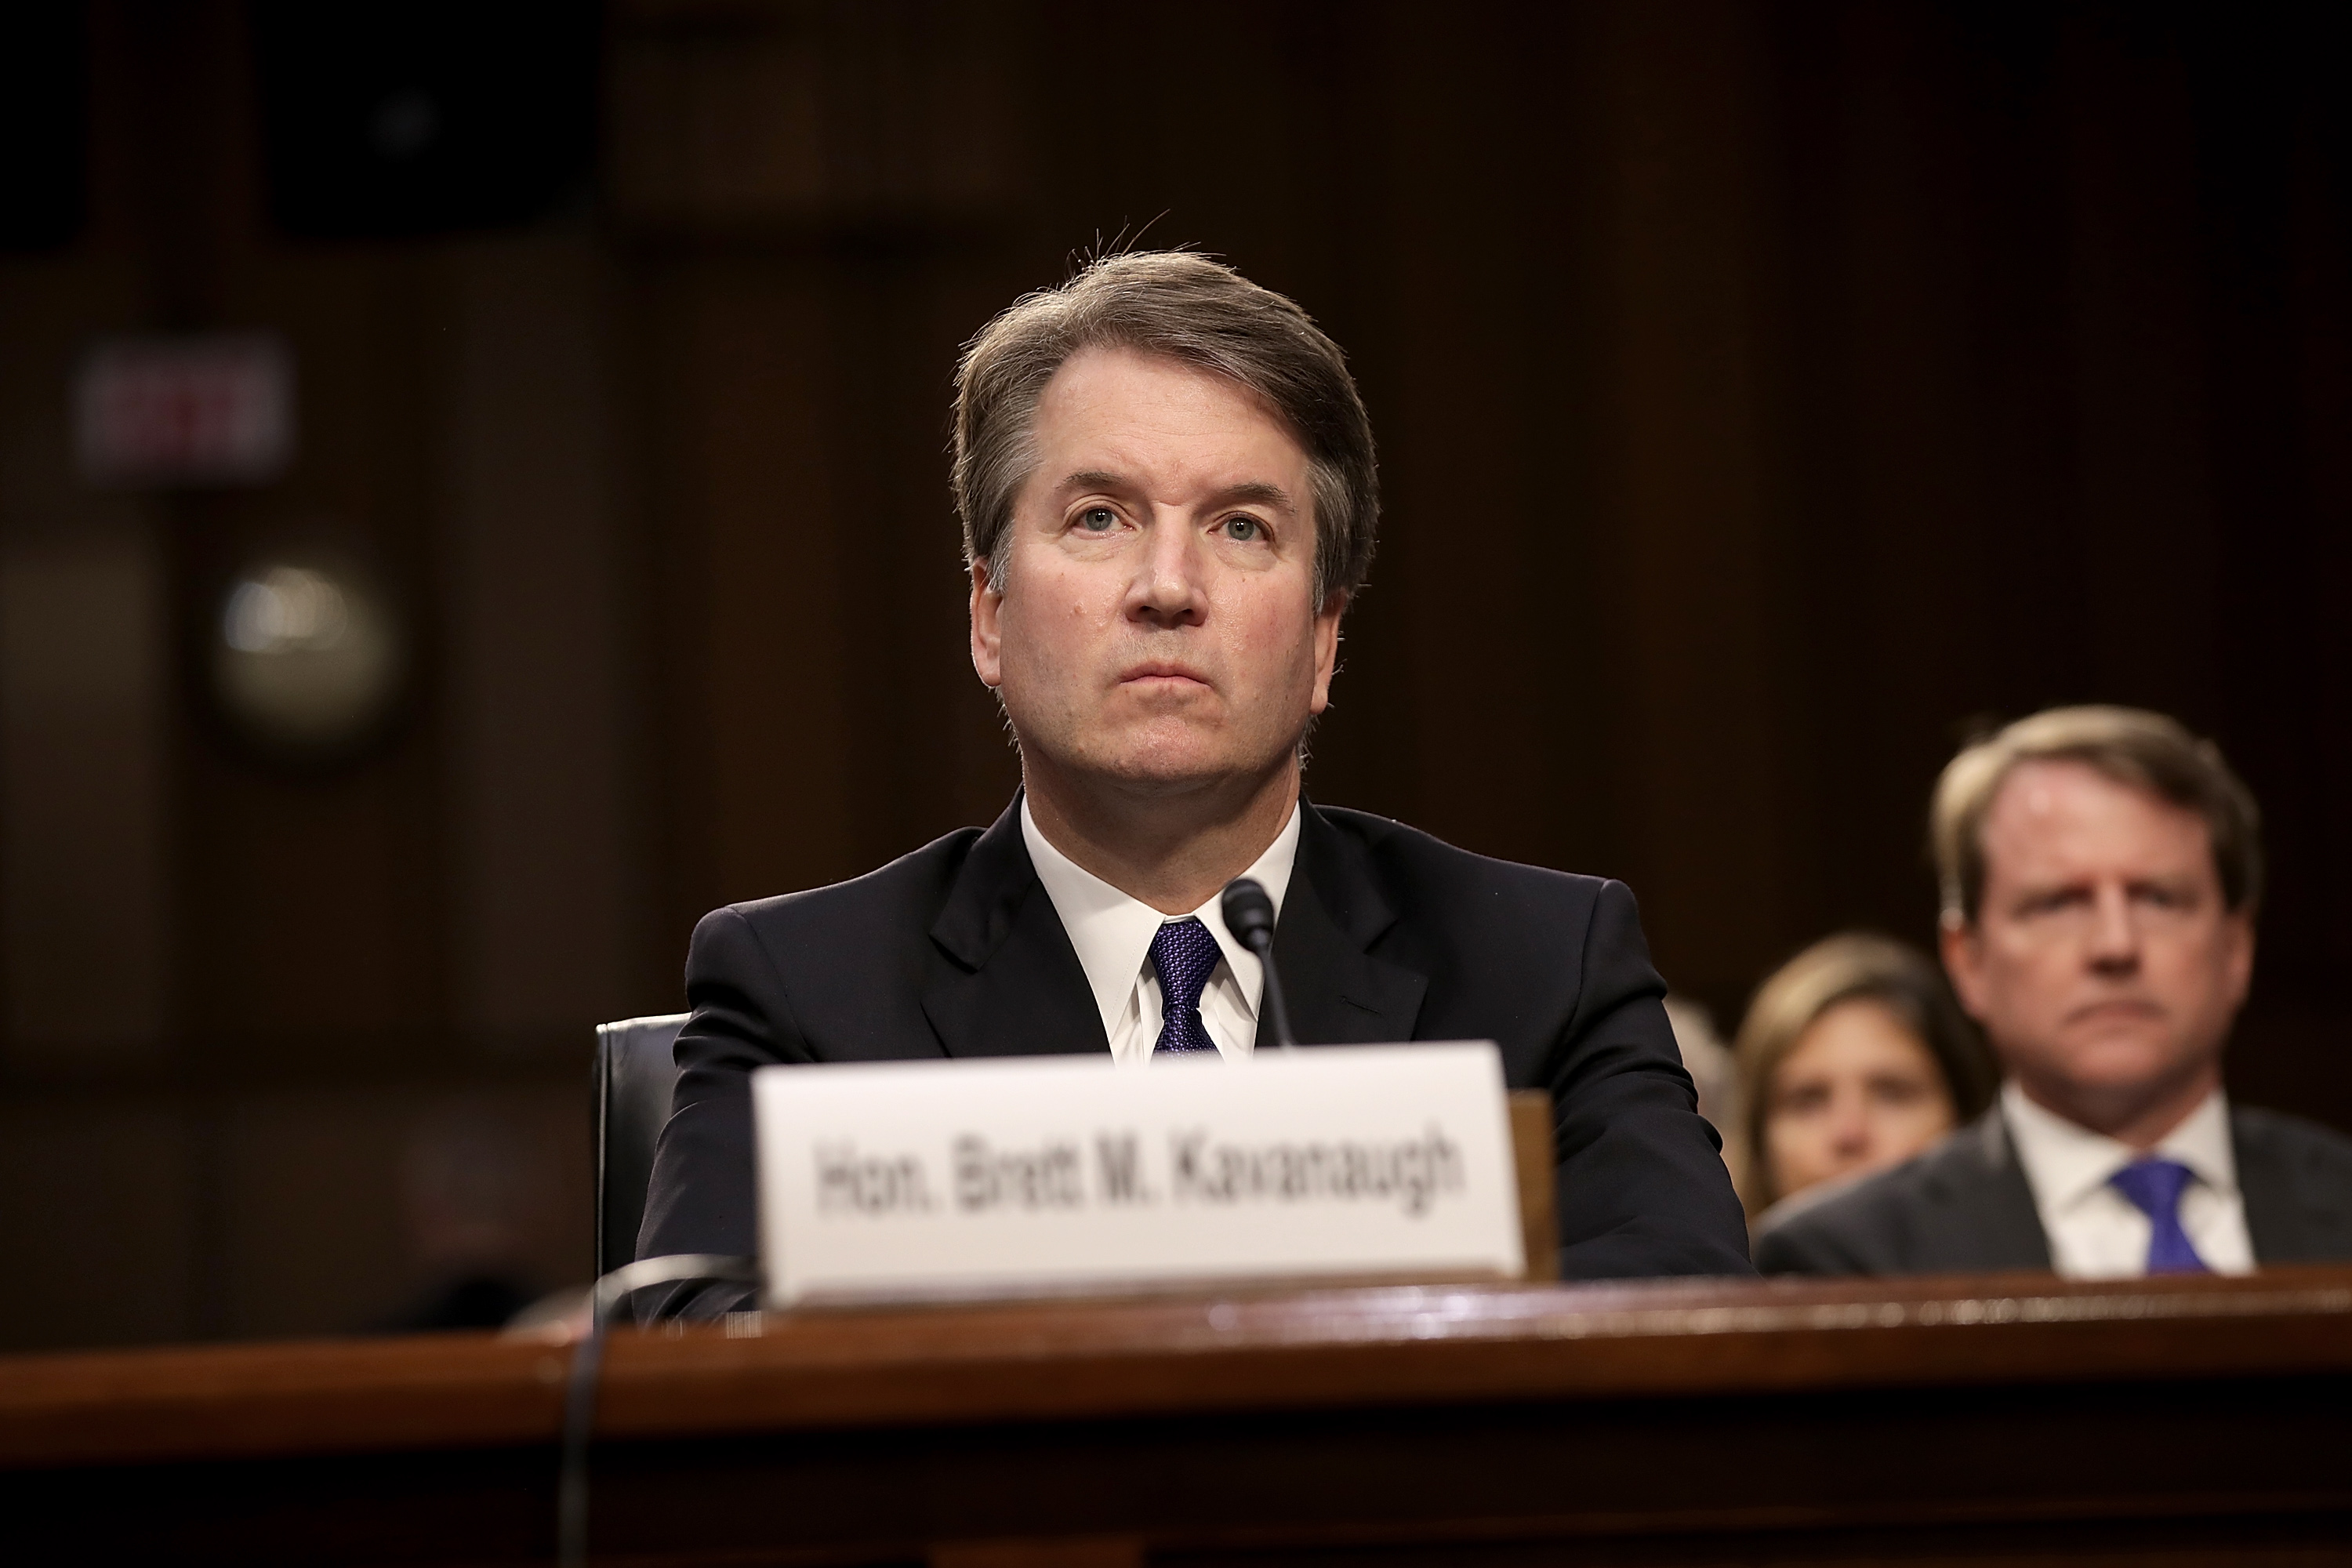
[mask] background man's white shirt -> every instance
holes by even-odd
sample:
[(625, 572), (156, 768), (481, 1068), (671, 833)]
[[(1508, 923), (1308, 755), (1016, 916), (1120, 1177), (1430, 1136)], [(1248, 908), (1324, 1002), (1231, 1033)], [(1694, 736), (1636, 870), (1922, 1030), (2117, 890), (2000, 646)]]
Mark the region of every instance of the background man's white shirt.
[[(1096, 997), (1114, 1060), (1127, 1066), (1150, 1061), (1161, 1030), (1163, 1001), (1149, 952), (1161, 924), (1186, 917), (1165, 915), (1088, 872), (1054, 847), (1036, 826), (1025, 794), (1021, 804), (1021, 826), (1031, 860), (1068, 934)], [(1192, 912), (1211, 931), (1223, 954), (1203, 990), (1199, 1010), (1205, 1028), (1224, 1059), (1248, 1055), (1255, 1047), (1264, 966), (1229, 931), (1221, 914), (1221, 893)], [(1244, 873), (1265, 887), (1279, 917), (1295, 861), (1301, 826), (1297, 804), (1285, 826), (1263, 855)]]
[[(2128, 1145), (2071, 1122), (2035, 1103), (2011, 1079), (2001, 1090), (2001, 1112), (2037, 1206), (2056, 1273), (2074, 1279), (2126, 1278), (2144, 1274), (2152, 1228), (2151, 1219), (2107, 1183), (2114, 1173), (2142, 1155)], [(2179, 1222), (2200, 1258), (2218, 1274), (2249, 1274), (2256, 1267), (2235, 1170), (2225, 1094), (2218, 1089), (2149, 1152), (2181, 1163), (2194, 1173), (2180, 1197)]]

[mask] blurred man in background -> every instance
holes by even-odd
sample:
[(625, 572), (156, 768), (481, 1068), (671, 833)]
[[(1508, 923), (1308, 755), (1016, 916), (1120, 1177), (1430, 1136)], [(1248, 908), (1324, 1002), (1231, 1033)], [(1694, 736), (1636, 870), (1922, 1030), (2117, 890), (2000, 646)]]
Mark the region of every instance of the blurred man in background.
[(1791, 1205), (1759, 1231), (1756, 1257), (1768, 1273), (1884, 1274), (2050, 1268), (2075, 1279), (2252, 1269), (2259, 1264), (2352, 1258), (2352, 1141), (2296, 1119), (2230, 1106), (2221, 1081), (2221, 1051), (2251, 982), (2263, 869), (2257, 807), (2216, 749), (2158, 713), (2088, 706), (2044, 711), (1967, 748), (1947, 767), (1935, 794), (1930, 825), (1942, 887), (1943, 958), (1963, 1006), (1981, 1024), (2007, 1078), (1993, 1110), (1922, 1157), (1811, 1204)]

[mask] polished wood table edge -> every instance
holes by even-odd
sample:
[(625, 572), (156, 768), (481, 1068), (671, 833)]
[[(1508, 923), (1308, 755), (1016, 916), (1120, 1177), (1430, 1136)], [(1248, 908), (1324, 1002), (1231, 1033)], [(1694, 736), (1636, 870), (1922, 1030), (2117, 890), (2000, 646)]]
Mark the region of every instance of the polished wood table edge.
[[(2352, 1373), (2352, 1268), (2301, 1267), (2246, 1277), (2073, 1283), (2041, 1275), (1867, 1281), (1727, 1281), (1383, 1287), (810, 1312), (615, 1332), (608, 1346), (596, 1427), (600, 1437), (655, 1438), (873, 1426), (1319, 1410), (1411, 1404), (1761, 1395), (1891, 1388)], [(393, 1339), (186, 1347), (0, 1358), (0, 1466), (13, 1468), (549, 1444), (559, 1431), (569, 1348), (542, 1341), (450, 1333)]]

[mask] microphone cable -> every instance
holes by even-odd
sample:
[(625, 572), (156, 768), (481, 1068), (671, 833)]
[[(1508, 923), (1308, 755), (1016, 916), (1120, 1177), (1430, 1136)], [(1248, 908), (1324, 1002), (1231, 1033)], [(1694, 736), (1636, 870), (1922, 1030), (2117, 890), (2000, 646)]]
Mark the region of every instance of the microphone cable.
[(656, 1285), (706, 1281), (760, 1283), (762, 1278), (757, 1259), (722, 1255), (679, 1254), (638, 1260), (600, 1277), (590, 1289), (588, 1330), (572, 1351), (562, 1423), (557, 1508), (558, 1561), (562, 1568), (585, 1568), (587, 1558), (589, 1486), (587, 1461), (606, 1327), (613, 1312), (635, 1292)]
[[(589, 1488), (587, 1459), (605, 1334), (611, 1315), (631, 1294), (656, 1285), (706, 1281), (760, 1283), (763, 1277), (756, 1258), (709, 1254), (679, 1254), (638, 1260), (599, 1278), (591, 1288), (588, 1331), (574, 1348), (569, 1374), (562, 1427), (558, 1496), (558, 1568), (586, 1568)], [(1263, 966), (1265, 999), (1279, 1046), (1287, 1051), (1295, 1043), (1272, 954), (1275, 919), (1271, 900), (1257, 881), (1241, 877), (1223, 889), (1221, 910), (1229, 929), (1259, 958)]]

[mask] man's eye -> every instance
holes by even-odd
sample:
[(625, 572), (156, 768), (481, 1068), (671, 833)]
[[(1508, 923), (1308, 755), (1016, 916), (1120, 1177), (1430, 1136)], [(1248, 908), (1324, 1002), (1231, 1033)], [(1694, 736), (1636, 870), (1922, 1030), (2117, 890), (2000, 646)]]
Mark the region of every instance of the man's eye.
[(1265, 526), (1261, 520), (1244, 514), (1226, 519), (1222, 527), (1229, 538), (1241, 542), (1255, 542), (1265, 537)]
[(2021, 913), (2028, 916), (2051, 914), (2088, 904), (2087, 895), (2077, 889), (2063, 889), (2029, 896), (2019, 906)]
[(1077, 519), (1078, 526), (1085, 531), (1097, 533), (1106, 532), (1117, 526), (1118, 519), (1115, 510), (1107, 507), (1092, 507), (1082, 511)]

